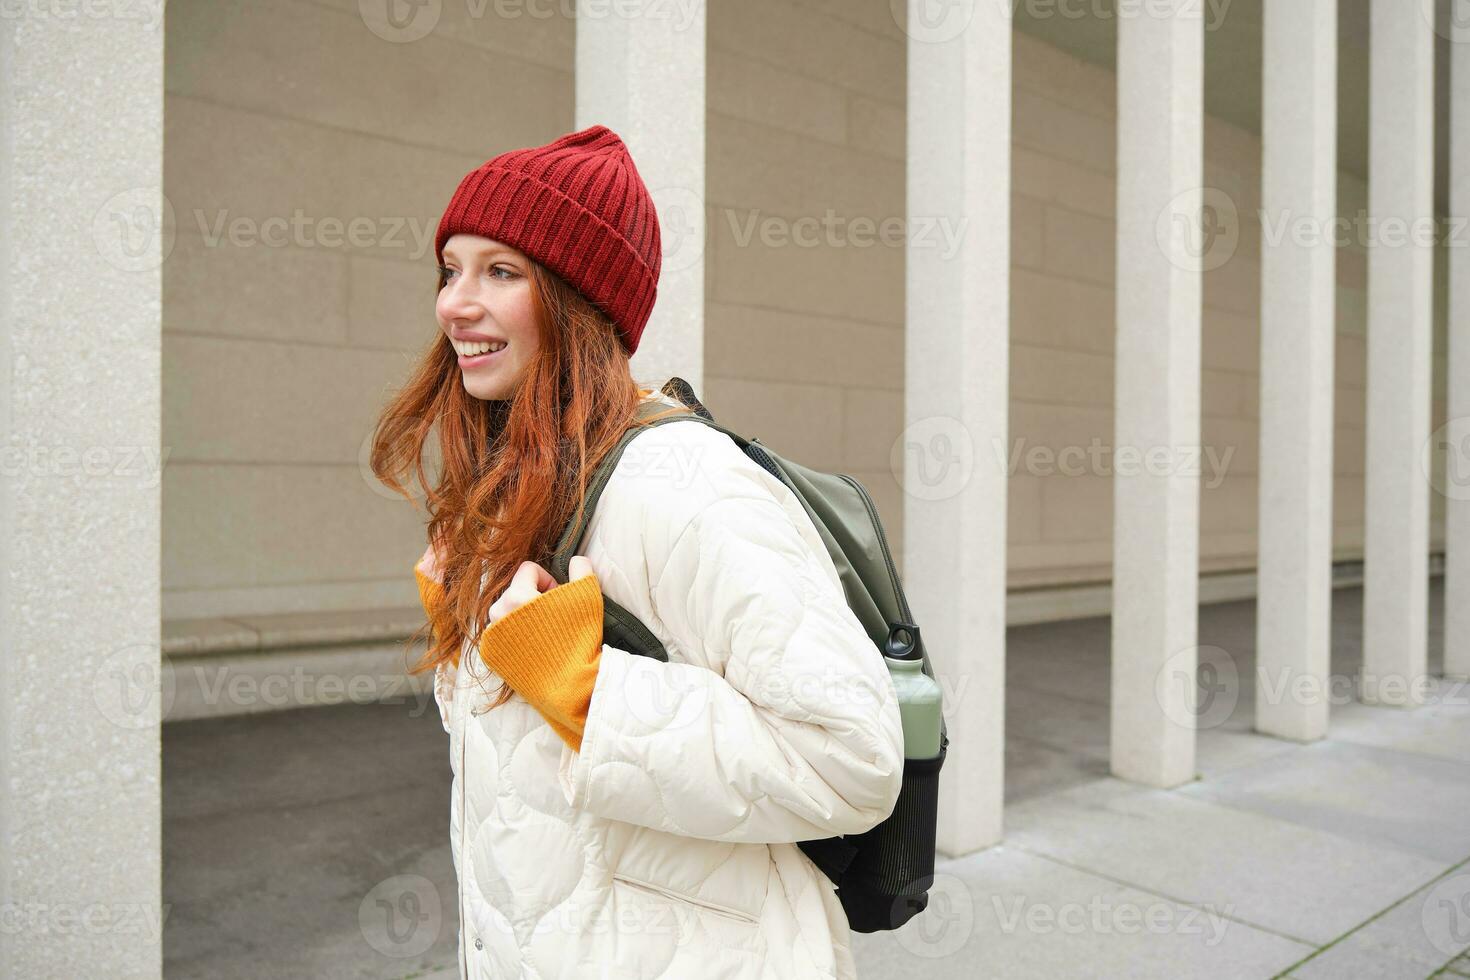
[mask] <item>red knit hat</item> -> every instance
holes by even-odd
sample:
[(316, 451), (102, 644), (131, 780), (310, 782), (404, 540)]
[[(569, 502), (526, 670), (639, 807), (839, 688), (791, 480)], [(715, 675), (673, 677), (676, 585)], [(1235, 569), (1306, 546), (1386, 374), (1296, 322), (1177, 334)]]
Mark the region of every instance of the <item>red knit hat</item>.
[(654, 204), (620, 136), (599, 124), (562, 136), (544, 146), (511, 150), (489, 160), (462, 178), (438, 225), (435, 247), (441, 265), (445, 243), (454, 233), (473, 233), (507, 243), (558, 274), (612, 319), (630, 356), (635, 351), (655, 301), (661, 262), (660, 230)]

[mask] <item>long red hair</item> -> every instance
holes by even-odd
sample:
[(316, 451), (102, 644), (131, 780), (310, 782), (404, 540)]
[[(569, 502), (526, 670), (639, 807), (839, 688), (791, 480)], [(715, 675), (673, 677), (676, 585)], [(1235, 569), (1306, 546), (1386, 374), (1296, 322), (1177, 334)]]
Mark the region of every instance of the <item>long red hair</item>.
[[(632, 378), (628, 356), (611, 321), (562, 278), (532, 260), (528, 271), (541, 346), (510, 398), (488, 402), (465, 392), (455, 353), (441, 330), (420, 356), (409, 379), (384, 408), (374, 431), (370, 462), (375, 477), (412, 502), (405, 480), (411, 477), (423, 488), (428, 515), (427, 538), (436, 542), (450, 625), (442, 635), (434, 635), (410, 673), (419, 673), (457, 659), (472, 623), (485, 624), (489, 606), (508, 586), (518, 566), (527, 559), (546, 565), (565, 527), (584, 505), (587, 483), (597, 463), (637, 421), (633, 417), (645, 388)], [(435, 426), (442, 461), (436, 482), (425, 473), (424, 452)], [(409, 638), (410, 645), (431, 634), (427, 623)], [(494, 704), (506, 701), (512, 692), (503, 684)], [(446, 280), (440, 272), (437, 289), (442, 291)]]

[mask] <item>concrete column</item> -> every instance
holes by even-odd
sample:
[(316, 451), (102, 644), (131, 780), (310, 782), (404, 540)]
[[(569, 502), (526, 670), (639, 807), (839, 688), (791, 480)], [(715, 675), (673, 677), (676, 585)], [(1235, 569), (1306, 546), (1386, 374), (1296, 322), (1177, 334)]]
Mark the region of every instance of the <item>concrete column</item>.
[(1198, 460), (1200, 443), (1200, 392), (1203, 28), (1200, 5), (1186, 0), (1172, 0), (1118, 21), (1118, 93), (1116, 337), (1111, 722), (1111, 772), (1120, 777), (1160, 787), (1175, 786), (1194, 777), (1199, 486)]
[(706, 208), (705, 141), (706, 117), (706, 6), (704, 0), (667, 4), (578, 3), (576, 21), (575, 125), (578, 129), (601, 122), (622, 136), (655, 202), (660, 221), (663, 255), (657, 302), (631, 365), (634, 378), (656, 388), (674, 374), (684, 378), (703, 397)]
[(911, 0), (907, 9), (907, 210), (905, 338), (905, 425), (891, 461), (904, 486), (904, 560), (906, 588), (942, 685), (950, 745), (941, 776), (938, 847), (949, 855), (965, 853), (1000, 841), (1004, 797), (1007, 474), (1001, 465), (976, 465), (977, 457), (992, 461), (1008, 437), (1011, 96), (1011, 9), (1001, 4), (952, 4), (942, 9)]
[(162, 191), (163, 75), (162, 3), (110, 5), (20, 4), (0, 20), (0, 456), (0, 795), (0, 977), (158, 978), (161, 974), (160, 793), (160, 267), (167, 248)]
[(1456, 221), (1470, 220), (1470, 33), (1462, 25), (1449, 48), (1451, 60), (1449, 173), (1451, 232), (1461, 247), (1448, 248), (1448, 427), (1445, 433), (1446, 546), (1444, 675), (1453, 678), (1470, 678), (1470, 247), (1465, 247), (1466, 228), (1456, 228)]
[(1368, 310), (1363, 660), (1358, 697), (1368, 703), (1408, 706), (1421, 700), (1426, 669), (1429, 487), (1420, 468), (1420, 456), (1430, 435), (1433, 141), (1433, 24), (1400, 0), (1372, 0), (1370, 54)]
[[(1330, 657), (1334, 398), (1335, 243), (1330, 233), (1336, 214), (1337, 0), (1266, 0), (1263, 30), (1263, 123), (1261, 315), (1261, 399), (1258, 557), (1256, 730), (1305, 742), (1324, 736), (1328, 727)], [(1308, 220), (1318, 234), (1306, 240), (1290, 234), (1274, 239), (1271, 228), (1295, 227), (1298, 220)], [(1270, 697), (1268, 692), (1292, 692), (1305, 678), (1320, 697)]]

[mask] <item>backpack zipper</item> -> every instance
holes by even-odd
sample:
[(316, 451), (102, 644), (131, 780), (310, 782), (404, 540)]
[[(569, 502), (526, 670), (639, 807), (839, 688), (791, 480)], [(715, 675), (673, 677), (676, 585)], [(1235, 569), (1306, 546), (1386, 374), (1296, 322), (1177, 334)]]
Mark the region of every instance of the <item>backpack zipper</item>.
[[(879, 532), (878, 539), (881, 551), (905, 621), (912, 624), (913, 619), (896, 567), (886, 542), (886, 532), (875, 504), (863, 485), (853, 477), (845, 473), (837, 473), (836, 475), (856, 489), (873, 523)], [(765, 447), (758, 438), (750, 438), (748, 442)]]
[(913, 618), (904, 593), (900, 579), (886, 541), (886, 535), (877, 508), (865, 488), (853, 477), (843, 472), (837, 475), (857, 490), (878, 532), (878, 542), (905, 621), (912, 624)]
[[(913, 620), (900, 580), (886, 542), (886, 535), (876, 506), (864, 487), (856, 479), (845, 473), (837, 473), (838, 476), (853, 486), (858, 492), (879, 532), (879, 544), (894, 587), (902, 612), (907, 623), (912, 624)], [(941, 757), (946, 753), (949, 742), (947, 735), (947, 726), (941, 713)], [(924, 669), (930, 676), (934, 676), (928, 657), (924, 655)]]

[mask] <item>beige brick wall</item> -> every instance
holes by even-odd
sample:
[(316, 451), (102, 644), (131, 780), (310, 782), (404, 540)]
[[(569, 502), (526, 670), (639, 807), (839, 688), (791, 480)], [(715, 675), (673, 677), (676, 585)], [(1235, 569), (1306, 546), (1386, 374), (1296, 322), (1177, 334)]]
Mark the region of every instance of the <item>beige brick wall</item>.
[(373, 481), (365, 465), (365, 442), (388, 391), (405, 379), (410, 355), (435, 335), (432, 231), (460, 176), (495, 152), (549, 140), (571, 128), (574, 23), (564, 17), (493, 19), (494, 5), (447, 4), (433, 33), (408, 43), (389, 42), (366, 28), (355, 0), (170, 0), (166, 22), (165, 192), (179, 224), (176, 244), (164, 267), (164, 444), (169, 450), (164, 481), (163, 614), (176, 617), (406, 605), (416, 601), (410, 568), (422, 550), (422, 515)]
[(901, 546), (901, 493), (889, 469), (889, 448), (902, 429), (904, 250), (879, 241), (880, 223), (904, 218), (905, 131), (904, 122), (905, 47), (885, 1), (856, 3), (816, 0), (716, 0), (708, 9), (708, 227), (705, 383), (709, 405), (725, 423), (815, 467), (851, 473), (872, 490), (896, 548)]
[[(564, 16), (494, 18), (495, 5), (447, 3), (433, 34), (411, 43), (388, 43), (363, 27), (355, 0), (172, 1), (169, 8), (165, 187), (181, 230), (165, 270), (165, 615), (190, 616), (413, 603), (408, 567), (419, 552), (421, 515), (376, 491), (359, 458), (379, 404), (407, 370), (407, 355), (433, 336), (431, 245), (426, 239), (460, 174), (496, 151), (546, 141), (571, 128), (574, 24)], [(902, 495), (890, 468), (890, 450), (902, 427), (904, 249), (875, 240), (882, 221), (903, 218), (905, 45), (883, 0), (715, 0), (709, 9), (706, 399), (722, 420), (813, 466), (852, 473), (871, 489), (901, 553)], [(1112, 422), (1115, 77), (1024, 34), (1015, 38), (1011, 447), (975, 446), (983, 464), (1018, 448), (1109, 445)], [(1223, 478), (1202, 493), (1201, 562), (1206, 569), (1248, 568), (1254, 563), (1259, 333), (1259, 139), (1212, 117), (1206, 123), (1206, 178), (1235, 199), (1243, 226), (1237, 254), (1204, 280), (1202, 425), (1206, 442), (1229, 459)], [(1105, 475), (1038, 475), (1023, 465), (1011, 481), (1008, 548), (1013, 587), (1106, 579), (1111, 561), (1111, 486)], [(1365, 262), (1360, 248), (1339, 253), (1335, 541), (1340, 557), (1357, 556), (1362, 540)], [(281, 246), (210, 241), (213, 228), (243, 218), (247, 229), (300, 212), (311, 221), (369, 219), (371, 241), (328, 245), (321, 231)], [(1443, 297), (1438, 303), (1435, 424), (1443, 420)], [(1342, 177), (1342, 212), (1364, 206), (1364, 183)], [(810, 247), (792, 239), (805, 231), (825, 240), (829, 214), (833, 238)]]
[[(1015, 38), (1012, 368), (1012, 438), (1055, 448), (1111, 441), (1113, 296), (1112, 288), (1115, 79), (1111, 71), (1084, 63), (1024, 34)], [(1203, 277), (1201, 422), (1203, 442), (1221, 464), (1202, 473), (1200, 554), (1202, 570), (1249, 569), (1255, 563), (1259, 429), (1260, 137), (1210, 116), (1205, 125), (1205, 183), (1223, 191), (1234, 203), (1240, 228), (1238, 247), (1230, 260)], [(1111, 559), (1111, 488), (1106, 477), (1020, 474), (1011, 481), (1008, 557), (1013, 587), (1108, 578)], [(1338, 558), (1361, 558), (1365, 428), (1365, 250), (1357, 244), (1338, 251), (1334, 548)], [(1442, 295), (1437, 300), (1433, 425), (1444, 422), (1444, 312)], [(1352, 216), (1366, 206), (1366, 184), (1345, 173), (1340, 175), (1339, 212)], [(1435, 546), (1442, 541), (1442, 499), (1433, 498)]]
[[(889, 467), (889, 449), (901, 430), (903, 260), (898, 247), (863, 248), (846, 241), (825, 249), (738, 241), (735, 232), (757, 212), (786, 222), (821, 219), (829, 208), (847, 220), (903, 216), (905, 43), (882, 3), (759, 0), (749, 4), (714, 4), (710, 14), (710, 264), (706, 380), (710, 402), (725, 419), (795, 457), (860, 477), (876, 497), (896, 546), (902, 539), (901, 490)], [(1009, 498), (1008, 557), (1013, 588), (1108, 579), (1111, 567), (1111, 483), (1105, 472), (1068, 475), (1024, 463), (1026, 450), (1110, 445), (1113, 416), (1115, 76), (1030, 36), (1017, 34), (1014, 53), (1011, 445), (975, 447), (983, 463), (1020, 450)], [(1260, 137), (1211, 116), (1205, 124), (1205, 180), (1233, 200), (1241, 231), (1234, 257), (1205, 275), (1202, 351), (1201, 427), (1206, 446), (1201, 505), (1201, 566), (1208, 571), (1252, 568), (1256, 549), (1259, 373)], [(1362, 556), (1366, 256), (1356, 245), (1339, 258), (1335, 549), (1340, 559)], [(1437, 302), (1434, 425), (1444, 421), (1443, 297)], [(1358, 177), (1341, 176), (1340, 211), (1350, 216), (1366, 206), (1366, 186)], [(799, 425), (779, 418), (774, 404), (806, 415)], [(1435, 541), (1441, 540), (1442, 501), (1434, 497)]]

